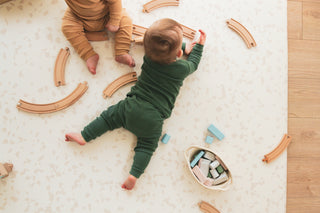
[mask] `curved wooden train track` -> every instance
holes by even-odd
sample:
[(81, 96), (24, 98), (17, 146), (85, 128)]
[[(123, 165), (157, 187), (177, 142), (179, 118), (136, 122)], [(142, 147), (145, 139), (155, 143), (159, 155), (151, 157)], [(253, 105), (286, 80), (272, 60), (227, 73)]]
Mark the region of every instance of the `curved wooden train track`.
[(10, 1), (12, 0), (0, 0), (0, 5)]
[(264, 159), (262, 161), (269, 163), (278, 157), (288, 146), (292, 139), (290, 135), (285, 134), (282, 139), (281, 141), (275, 149), (268, 154), (266, 155), (264, 155)]
[(202, 202), (198, 203), (199, 206), (201, 211), (205, 213), (220, 213), (220, 211), (215, 208), (215, 207), (204, 201), (200, 201)]
[(86, 91), (88, 89), (87, 82), (83, 82), (85, 83), (79, 83), (78, 87), (70, 94), (66, 97), (63, 99), (53, 103), (45, 104), (39, 104), (29, 103), (20, 99), (19, 103), (17, 104), (17, 108), (26, 112), (34, 113), (38, 114), (42, 114), (55, 112), (61, 110), (70, 106), (80, 99), (80, 98)]
[(133, 29), (132, 34), (139, 36), (143, 36), (147, 29), (147, 28), (137, 25), (133, 24)]
[(132, 38), (132, 42), (134, 42), (136, 44), (143, 45), (143, 41), (144, 37), (142, 36), (139, 36), (135, 37), (133, 40)]
[(137, 81), (137, 73), (135, 72), (131, 72), (129, 73), (124, 75), (118, 78), (108, 85), (103, 92), (103, 96), (104, 98), (109, 97), (111, 97), (115, 91), (119, 89), (121, 87), (131, 82), (133, 82)]
[(59, 87), (57, 86), (65, 85), (65, 68), (66, 62), (70, 54), (70, 51), (68, 47), (64, 48), (66, 49), (61, 48), (56, 59), (54, 71), (54, 81), (56, 86)]
[(235, 20), (231, 18), (225, 22), (228, 24), (228, 27), (238, 33), (242, 38), (246, 44), (249, 49), (256, 46), (256, 43), (253, 37), (247, 29), (241, 24)]
[(13, 168), (13, 164), (7, 163), (3, 163), (5, 164), (0, 163), (0, 179), (6, 178), (12, 170)]
[[(184, 25), (180, 24), (182, 28), (183, 32), (183, 36), (192, 40), (195, 36), (196, 34), (196, 30), (195, 30)], [(132, 34), (137, 36), (139, 37), (144, 36), (144, 34), (148, 28), (143, 27), (138, 25), (133, 24), (133, 30)]]
[(152, 11), (161, 7), (172, 6), (179, 6), (179, 0), (153, 0), (143, 5), (143, 12), (147, 12), (148, 13)]
[(108, 35), (106, 31), (89, 32), (88, 32), (89, 31), (85, 32), (86, 38), (87, 36), (88, 41), (104, 41), (108, 40)]

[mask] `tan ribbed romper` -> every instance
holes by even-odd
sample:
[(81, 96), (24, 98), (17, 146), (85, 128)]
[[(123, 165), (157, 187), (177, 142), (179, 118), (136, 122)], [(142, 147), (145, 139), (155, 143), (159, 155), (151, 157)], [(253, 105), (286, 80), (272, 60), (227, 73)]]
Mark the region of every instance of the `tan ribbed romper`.
[(130, 49), (132, 32), (132, 21), (131, 19), (123, 8), (121, 0), (65, 0), (65, 1), (69, 7), (68, 7), (63, 18), (62, 31), (67, 39), (80, 56), (85, 62), (90, 57), (96, 54), (85, 35), (85, 31), (101, 31), (105, 29), (105, 25), (108, 23), (112, 25), (119, 26), (119, 30), (115, 33), (115, 56), (123, 55), (128, 53)]

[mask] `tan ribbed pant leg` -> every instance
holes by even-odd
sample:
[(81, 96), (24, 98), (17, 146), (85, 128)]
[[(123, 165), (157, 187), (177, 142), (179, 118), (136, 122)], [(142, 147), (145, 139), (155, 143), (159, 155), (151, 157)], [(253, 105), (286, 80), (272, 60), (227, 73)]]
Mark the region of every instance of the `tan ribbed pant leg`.
[(125, 10), (124, 8), (122, 11), (122, 16), (120, 22), (119, 30), (116, 32), (115, 37), (115, 55), (117, 56), (126, 54), (129, 52), (131, 44), (132, 32), (132, 21)]
[(93, 48), (89, 42), (85, 35), (85, 30), (88, 31), (100, 31), (104, 29), (105, 27), (106, 20), (104, 18), (103, 20), (91, 21), (80, 20), (77, 16), (73, 14), (69, 8), (68, 8), (65, 13), (62, 24), (62, 31), (67, 39), (73, 47), (83, 60), (87, 61), (88, 58), (96, 54), (97, 54), (93, 49)]

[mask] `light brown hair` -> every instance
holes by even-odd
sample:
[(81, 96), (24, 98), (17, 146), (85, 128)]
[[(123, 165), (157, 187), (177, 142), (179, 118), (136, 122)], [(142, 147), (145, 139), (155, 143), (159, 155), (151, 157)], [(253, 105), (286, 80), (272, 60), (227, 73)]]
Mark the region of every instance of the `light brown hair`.
[(182, 29), (179, 23), (172, 19), (166, 18), (165, 19), (161, 19), (153, 23), (148, 29), (145, 33), (143, 42), (146, 56), (150, 58), (153, 61), (162, 64), (168, 64), (174, 62), (176, 58), (178, 52), (181, 48), (182, 42)]

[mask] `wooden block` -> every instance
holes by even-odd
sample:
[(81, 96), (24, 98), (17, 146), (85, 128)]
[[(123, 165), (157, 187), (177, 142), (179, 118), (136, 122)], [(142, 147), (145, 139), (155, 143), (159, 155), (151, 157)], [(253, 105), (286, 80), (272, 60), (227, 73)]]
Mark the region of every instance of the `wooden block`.
[(216, 169), (220, 164), (219, 161), (216, 160), (214, 161), (210, 164), (210, 168), (212, 169)]
[(200, 151), (192, 161), (190, 164), (191, 168), (192, 168), (197, 164), (200, 159), (204, 154), (205, 152), (204, 151)]
[(202, 172), (198, 166), (196, 165), (192, 170), (194, 174), (198, 179), (201, 183), (204, 183), (205, 182), (207, 178)]
[(209, 165), (211, 162), (210, 160), (202, 158), (200, 158), (198, 165), (200, 169), (205, 176), (207, 176), (209, 172)]
[(207, 136), (205, 140), (206, 143), (211, 144), (212, 144), (212, 143), (214, 139), (213, 137), (209, 136)]
[(166, 134), (162, 137), (161, 141), (162, 143), (167, 144), (171, 136), (167, 134)]
[(215, 159), (215, 155), (211, 152), (206, 151), (204, 156), (203, 157), (212, 161), (216, 160)]
[(224, 137), (223, 133), (219, 130), (212, 124), (208, 127), (208, 130), (220, 140), (222, 140)]
[(214, 179), (213, 184), (216, 185), (220, 184), (227, 181), (229, 177), (228, 176), (225, 171), (224, 173), (223, 173), (216, 179)]
[(210, 173), (214, 179), (218, 178), (219, 176), (219, 174), (216, 169), (212, 169), (211, 168)]

